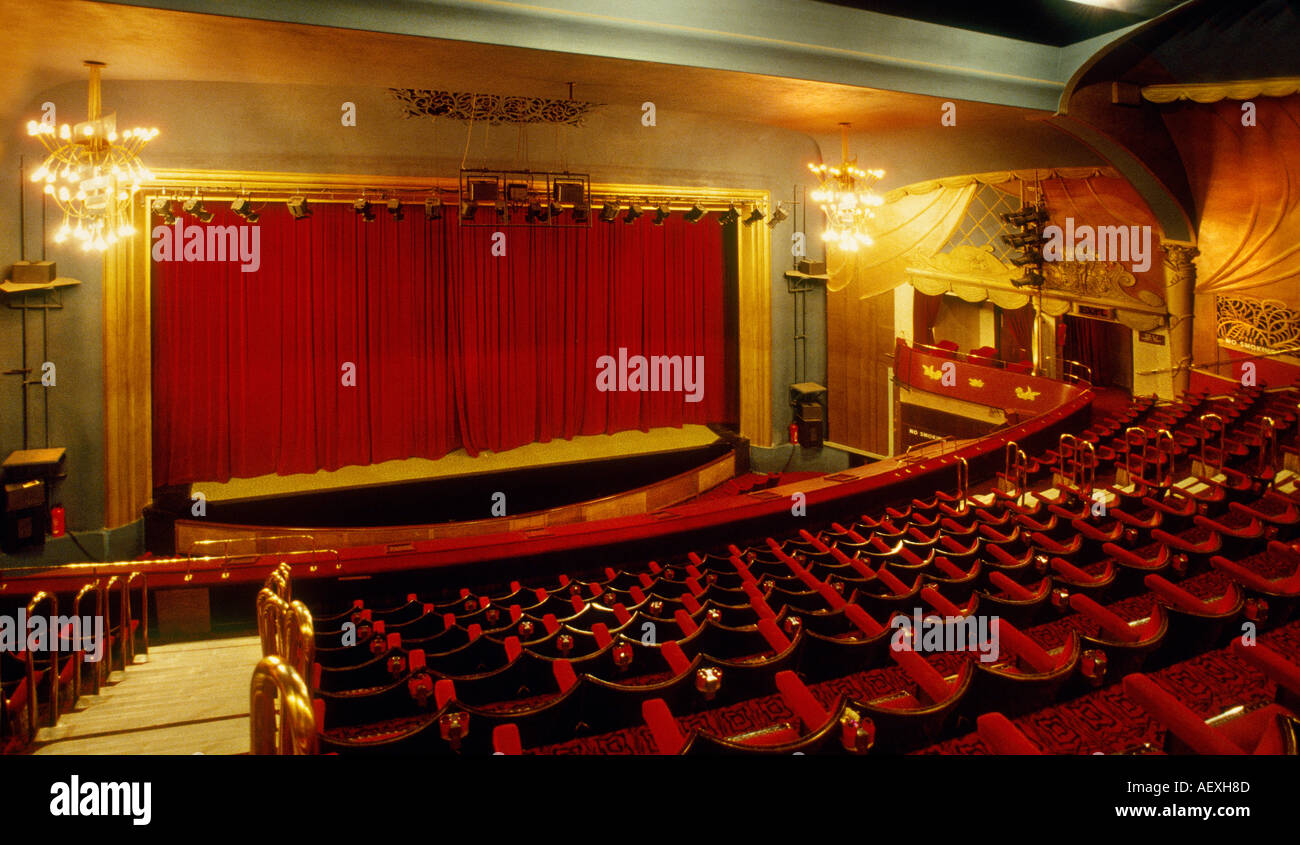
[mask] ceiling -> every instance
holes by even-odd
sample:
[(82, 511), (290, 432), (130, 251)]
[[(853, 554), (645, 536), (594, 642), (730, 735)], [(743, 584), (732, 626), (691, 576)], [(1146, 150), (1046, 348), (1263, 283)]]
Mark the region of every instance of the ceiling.
[(991, 2), (954, 2), (950, 0), (820, 0), (834, 5), (847, 7), (1051, 46), (1064, 46), (1092, 38), (1149, 20), (1181, 4), (1184, 0), (1014, 0), (995, 0)]
[[(569, 81), (575, 83), (574, 98), (609, 104), (637, 104), (653, 99), (659, 112), (676, 109), (817, 134), (835, 133), (839, 122), (850, 121), (856, 130), (934, 126), (942, 98), (782, 77), (384, 33), (235, 18), (77, 0), (0, 0), (0, 54), (6, 55), (7, 84), (0, 89), (0, 120), (19, 121), (33, 97), (62, 83), (85, 80), (84, 59), (107, 62), (104, 78), (108, 92), (114, 79), (308, 85), (356, 85), (427, 88), (535, 96), (567, 97)], [(1044, 115), (1041, 111), (972, 102), (960, 108), (965, 126)]]

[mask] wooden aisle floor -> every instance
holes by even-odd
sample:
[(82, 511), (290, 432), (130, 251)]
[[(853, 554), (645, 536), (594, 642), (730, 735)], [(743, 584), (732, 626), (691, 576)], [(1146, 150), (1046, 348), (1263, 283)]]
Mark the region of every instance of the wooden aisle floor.
[(117, 671), (99, 695), (83, 696), (75, 710), (62, 715), (57, 726), (41, 728), (32, 753), (57, 755), (178, 754), (241, 754), (249, 752), (249, 687), (252, 673), (261, 655), (260, 639), (253, 636), (155, 646), (124, 673)]

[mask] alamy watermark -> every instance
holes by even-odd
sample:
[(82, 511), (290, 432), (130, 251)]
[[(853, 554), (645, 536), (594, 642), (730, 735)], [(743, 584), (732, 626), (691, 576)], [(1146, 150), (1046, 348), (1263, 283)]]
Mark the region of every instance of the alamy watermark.
[(105, 647), (104, 616), (28, 616), (25, 609), (20, 608), (15, 616), (0, 615), (0, 652), (47, 652), (55, 643), (60, 653), (82, 650), (84, 662), (97, 662), (103, 658)]
[(596, 386), (600, 392), (684, 392), (686, 402), (697, 403), (702, 401), (704, 389), (704, 356), (627, 355), (627, 348), (620, 347), (617, 356), (603, 355), (596, 360), (597, 375)]
[(256, 272), (260, 267), (260, 225), (187, 225), (179, 219), (173, 225), (158, 225), (152, 231), (152, 259), (158, 262), (240, 262), (242, 272)]
[(890, 619), (890, 627), (896, 629), (890, 644), (895, 651), (940, 652), (973, 651), (978, 653), (980, 662), (989, 663), (996, 662), (1000, 655), (1000, 640), (996, 616), (971, 615), (967, 616), (923, 616), (921, 608), (915, 608), (912, 618), (899, 613)]
[(1151, 267), (1151, 226), (1107, 226), (1075, 225), (1073, 218), (1067, 217), (1064, 229), (1056, 224), (1045, 226), (1042, 233), (1044, 240), (1042, 252), (1044, 262), (1079, 261), (1128, 262), (1133, 272), (1144, 272)]

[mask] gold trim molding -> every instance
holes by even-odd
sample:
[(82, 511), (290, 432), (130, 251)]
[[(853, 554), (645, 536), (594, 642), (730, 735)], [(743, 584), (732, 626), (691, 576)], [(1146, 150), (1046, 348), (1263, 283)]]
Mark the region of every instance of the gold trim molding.
[(1142, 97), (1150, 102), (1164, 104), (1180, 100), (1190, 100), (1201, 104), (1211, 103), (1226, 99), (1247, 100), (1262, 96), (1273, 97), (1284, 97), (1300, 92), (1300, 77), (1276, 77), (1271, 78), (1205, 83), (1181, 83), (1150, 85), (1141, 87)]

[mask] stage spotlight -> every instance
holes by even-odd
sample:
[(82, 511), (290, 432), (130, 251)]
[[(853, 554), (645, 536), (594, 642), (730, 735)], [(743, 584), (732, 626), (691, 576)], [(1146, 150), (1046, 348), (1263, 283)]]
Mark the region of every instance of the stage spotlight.
[(550, 218), (557, 218), (562, 215), (564, 209), (561, 205), (555, 202), (551, 202), (548, 207)]
[(404, 216), (400, 200), (395, 198), (387, 200), (386, 205), (388, 211), (392, 216), (394, 220), (402, 220)]
[(175, 223), (175, 214), (173, 208), (172, 200), (162, 197), (152, 200), (152, 212), (161, 218), (163, 223), (170, 226)]
[(695, 203), (690, 210), (684, 213), (683, 218), (689, 223), (698, 223), (706, 214), (706, 210), (697, 203)]
[(478, 208), (478, 204), (472, 200), (462, 200), (460, 204), (460, 220), (468, 222), (472, 222), (475, 220)]
[(428, 198), (424, 204), (426, 221), (432, 221), (441, 220), (443, 216), (443, 210), (440, 198)]
[(670, 215), (671, 211), (667, 203), (665, 203), (658, 206), (655, 210), (655, 216), (653, 217), (651, 222), (655, 225), (662, 225)]
[(584, 203), (579, 203), (572, 208), (571, 215), (573, 223), (578, 224), (584, 224), (588, 223), (590, 214), (590, 207)]
[(606, 202), (603, 206), (598, 218), (603, 222), (612, 223), (618, 217), (619, 209), (617, 205), (612, 203)]
[(246, 197), (241, 197), (231, 202), (231, 211), (249, 223), (254, 223), (258, 222), (260, 215), (253, 210), (251, 200)]
[(640, 205), (633, 203), (628, 207), (624, 220), (625, 223), (632, 223), (642, 216), (643, 212)]
[(740, 214), (735, 204), (731, 203), (726, 211), (719, 216), (719, 223), (724, 226), (729, 225), (733, 225), (740, 220)]
[(296, 220), (300, 220), (305, 219), (311, 216), (312, 210), (307, 200), (301, 196), (296, 196), (288, 199), (287, 206), (292, 217)]
[(354, 201), (353, 206), (354, 210), (364, 221), (369, 222), (374, 221), (375, 218), (369, 201), (364, 198), (360, 198)]
[(505, 199), (498, 199), (495, 205), (496, 216), (498, 223), (506, 223), (509, 219), (509, 210)]
[(543, 206), (539, 201), (533, 200), (528, 206), (525, 215), (525, 219), (527, 223), (541, 222), (545, 222), (549, 219), (550, 213), (550, 205)]
[(763, 212), (756, 206), (755, 206), (749, 215), (744, 220), (744, 225), (751, 226), (754, 224), (763, 220), (765, 216)]
[(206, 210), (201, 199), (195, 197), (184, 202), (182, 208), (185, 213), (191, 215), (201, 222), (205, 223), (210, 222), (213, 218), (213, 214)]
[(788, 213), (784, 209), (782, 203), (778, 202), (777, 206), (773, 211), (768, 220), (768, 224), (769, 228), (773, 228), (788, 217)]

